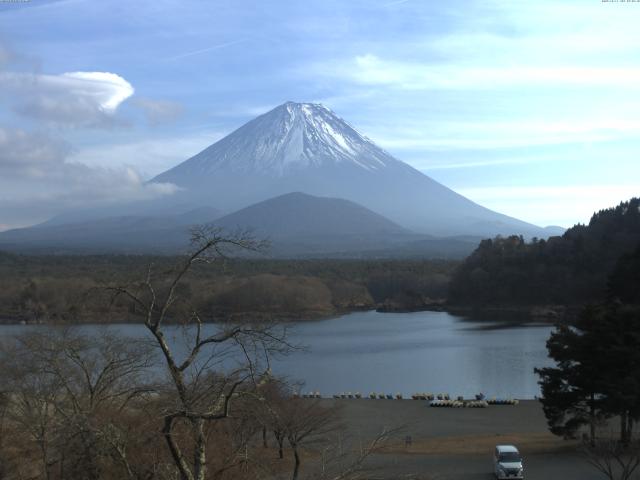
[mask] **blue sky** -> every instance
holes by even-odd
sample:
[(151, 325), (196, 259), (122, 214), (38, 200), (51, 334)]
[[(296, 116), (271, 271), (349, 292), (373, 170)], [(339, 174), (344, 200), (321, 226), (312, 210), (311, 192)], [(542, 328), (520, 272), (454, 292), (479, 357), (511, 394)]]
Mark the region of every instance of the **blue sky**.
[(322, 102), (388, 151), (439, 181), (487, 207), (540, 225), (586, 223), (594, 210), (609, 207), (640, 192), (640, 3), (604, 3), (599, 0), (561, 1), (471, 1), (431, 2), (415, 0), (207, 1), (34, 0), (0, 6), (0, 229), (29, 224), (69, 207), (118, 198), (133, 198), (172, 193), (148, 189), (143, 180), (185, 159), (257, 115), (287, 100)]

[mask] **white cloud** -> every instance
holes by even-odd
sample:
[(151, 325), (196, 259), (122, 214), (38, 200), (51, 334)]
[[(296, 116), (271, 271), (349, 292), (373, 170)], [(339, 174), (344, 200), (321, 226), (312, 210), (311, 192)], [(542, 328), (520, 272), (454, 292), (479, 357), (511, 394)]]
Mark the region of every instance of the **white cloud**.
[(640, 195), (640, 187), (626, 184), (616, 185), (585, 185), (563, 186), (524, 186), (516, 187), (512, 186), (469, 188), (456, 189), (459, 193), (487, 207), (518, 218), (540, 225), (558, 225), (570, 228), (577, 221), (587, 223), (594, 212), (617, 205), (621, 202)]
[(16, 112), (42, 122), (61, 125), (86, 127), (109, 126), (115, 123), (114, 115), (121, 103), (134, 94), (134, 87), (119, 75), (107, 72), (71, 72), (58, 75), (21, 73), (7, 72), (0, 75), (0, 82), (4, 95), (4, 100), (13, 106)]
[(57, 80), (61, 87), (66, 89), (70, 94), (80, 96), (87, 95), (93, 97), (101, 109), (108, 112), (113, 113), (121, 103), (129, 97), (133, 95), (134, 89), (130, 83), (117, 74), (105, 72), (72, 72), (63, 74), (58, 78), (51, 76), (47, 76), (52, 84)]
[(515, 118), (510, 122), (500, 121), (448, 121), (440, 122), (425, 120), (421, 126), (415, 121), (408, 125), (383, 126), (378, 133), (379, 128), (373, 127), (368, 131), (371, 137), (384, 148), (395, 151), (412, 150), (490, 150), (534, 146), (600, 142), (629, 138), (634, 139), (640, 135), (640, 118), (624, 118), (621, 113), (619, 117), (599, 118), (551, 119), (547, 121), (528, 118)]
[(29, 177), (38, 177), (43, 176), (48, 168), (62, 164), (65, 157), (71, 152), (71, 147), (65, 142), (51, 138), (45, 134), (37, 132), (33, 133), (18, 129), (8, 129), (0, 127), (0, 171), (3, 177), (14, 175)]
[(313, 71), (320, 75), (335, 76), (363, 85), (372, 86), (385, 86), (405, 90), (464, 89), (488, 89), (493, 90), (511, 87), (536, 86), (583, 86), (587, 87), (616, 85), (627, 88), (640, 88), (640, 68), (635, 67), (585, 66), (578, 65), (574, 66), (534, 65), (522, 63), (498, 64), (488, 62), (483, 66), (462, 63), (448, 64), (414, 61), (387, 60), (373, 54), (367, 53), (337, 64), (332, 68), (316, 65)]
[(123, 168), (130, 165), (136, 165), (136, 170), (143, 173), (146, 179), (174, 166), (199, 152), (224, 136), (223, 133), (212, 132), (214, 133), (190, 134), (182, 136), (155, 138), (122, 143), (101, 144), (77, 149), (69, 155), (69, 161), (85, 164), (91, 166), (105, 168)]
[(67, 157), (72, 149), (64, 142), (51, 138), (45, 134), (28, 132), (18, 129), (0, 128), (0, 223), (5, 226), (20, 226), (39, 222), (70, 208), (83, 208), (130, 201), (148, 199), (171, 194), (177, 191), (177, 187), (171, 184), (146, 184), (140, 174), (133, 167), (119, 166), (110, 168), (87, 165), (70, 161)]

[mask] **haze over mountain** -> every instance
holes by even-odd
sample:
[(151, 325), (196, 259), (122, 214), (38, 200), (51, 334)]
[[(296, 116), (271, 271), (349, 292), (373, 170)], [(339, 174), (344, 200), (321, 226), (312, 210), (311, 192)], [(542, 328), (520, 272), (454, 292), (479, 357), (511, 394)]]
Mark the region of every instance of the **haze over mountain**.
[(259, 201), (294, 191), (354, 201), (413, 231), (435, 235), (477, 235), (516, 234), (548, 236), (548, 232), (536, 226), (489, 210), (458, 194), (384, 151), (327, 108), (318, 104), (287, 102), (249, 122), (193, 157), (154, 178), (152, 182), (175, 184), (182, 189), (175, 197), (196, 204), (214, 205), (221, 210), (233, 211)]
[(322, 254), (342, 254), (390, 249), (421, 237), (403, 228), (380, 215), (351, 201), (341, 199), (317, 197), (298, 192), (294, 192), (263, 201), (216, 220), (214, 224), (228, 231), (250, 228), (257, 237), (268, 238), (271, 242), (270, 252), (277, 256), (285, 255)]
[(185, 248), (189, 243), (189, 228), (197, 224), (210, 223), (221, 215), (216, 209), (204, 207), (179, 214), (154, 215), (141, 215), (134, 212), (127, 215), (103, 217), (88, 220), (82, 219), (63, 221), (57, 218), (34, 227), (10, 230), (5, 232), (0, 232), (0, 249), (23, 252), (64, 253), (95, 253), (108, 252), (131, 253), (172, 253)]
[(246, 124), (193, 157), (149, 181), (178, 186), (176, 193), (160, 199), (63, 214), (35, 227), (0, 233), (0, 248), (96, 251), (159, 252), (177, 251), (187, 245), (189, 225), (214, 222), (227, 228), (249, 228), (274, 240), (274, 254), (279, 256), (313, 254), (356, 254), (360, 251), (389, 256), (391, 251), (403, 252), (407, 255), (461, 256), (471, 251), (471, 243), (482, 237), (511, 234), (544, 237), (557, 233), (489, 210), (463, 197), (389, 154), (322, 105), (287, 102)]
[(170, 254), (185, 251), (189, 245), (190, 227), (205, 223), (232, 232), (249, 229), (257, 238), (270, 240), (270, 246), (266, 254), (273, 257), (330, 257), (334, 258), (375, 257), (419, 257), (460, 258), (469, 254), (480, 241), (481, 237), (455, 238), (437, 238), (412, 232), (368, 209), (348, 200), (318, 197), (296, 192), (265, 200), (218, 219), (214, 209), (205, 209), (189, 212), (183, 215), (147, 216), (132, 215), (102, 218), (61, 224), (52, 221), (36, 227), (0, 232), (0, 249), (30, 253), (89, 253)]

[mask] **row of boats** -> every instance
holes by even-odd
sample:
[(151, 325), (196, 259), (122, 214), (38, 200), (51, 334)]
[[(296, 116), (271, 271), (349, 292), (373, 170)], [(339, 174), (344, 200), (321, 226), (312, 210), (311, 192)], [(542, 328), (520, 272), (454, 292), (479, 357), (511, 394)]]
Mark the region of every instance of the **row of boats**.
[[(452, 400), (449, 394), (415, 393), (410, 396), (414, 400), (424, 400), (430, 402), (430, 406), (437, 407), (445, 407), (458, 408), (462, 407), (479, 408), (484, 408), (490, 405), (516, 405), (519, 403), (517, 399), (507, 398), (495, 398), (486, 399), (483, 394), (476, 395), (475, 399), (467, 400), (460, 396)], [(390, 400), (404, 400), (402, 392), (394, 394), (371, 392), (368, 396), (369, 399)], [(342, 393), (332, 395), (334, 399), (359, 399), (366, 398), (359, 392), (340, 392)], [(319, 391), (303, 393), (297, 393), (292, 396), (295, 398), (314, 398), (318, 399), (323, 398)]]

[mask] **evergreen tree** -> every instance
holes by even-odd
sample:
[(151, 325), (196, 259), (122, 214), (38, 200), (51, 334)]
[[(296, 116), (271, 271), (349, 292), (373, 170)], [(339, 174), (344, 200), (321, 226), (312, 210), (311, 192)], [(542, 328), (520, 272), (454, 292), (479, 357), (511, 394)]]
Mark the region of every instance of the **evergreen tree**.
[[(450, 284), (448, 298), (452, 304), (487, 305), (579, 305), (589, 302), (604, 302), (607, 289), (607, 278), (614, 270), (621, 256), (631, 254), (640, 244), (640, 198), (634, 198), (613, 208), (594, 213), (589, 225), (577, 225), (568, 230), (560, 237), (552, 237), (545, 241), (533, 239), (530, 243), (518, 236), (498, 237), (492, 240), (483, 240), (478, 247), (457, 269)], [(628, 278), (634, 278), (637, 283), (640, 275), (640, 255), (624, 257), (619, 280), (613, 276), (611, 281), (628, 285)], [(640, 303), (640, 289), (628, 289), (624, 291), (624, 298)]]
[[(535, 370), (540, 377), (543, 409), (551, 432), (565, 438), (575, 438), (577, 432), (585, 425), (589, 425), (590, 441), (594, 443), (596, 435), (596, 425), (599, 418), (605, 416), (600, 389), (602, 372), (600, 368), (598, 354), (602, 346), (594, 336), (569, 326), (561, 325), (551, 335), (547, 343), (548, 355), (557, 363), (556, 367), (541, 368)], [(594, 313), (595, 308), (586, 308), (582, 317), (590, 318)]]
[(547, 343), (549, 355), (556, 363), (555, 367), (537, 369), (543, 396), (543, 408), (552, 433), (572, 438), (583, 425), (590, 425), (591, 441), (595, 439), (595, 425), (598, 417), (620, 417), (620, 441), (627, 445), (631, 439), (634, 422), (640, 419), (640, 305), (622, 304), (619, 299), (624, 297), (625, 293), (639, 287), (637, 283), (633, 284), (634, 274), (626, 278), (620, 271), (627, 272), (626, 265), (623, 261), (611, 277), (619, 279), (627, 278), (626, 282), (618, 283), (611, 281), (608, 296), (611, 300), (604, 305), (585, 308), (574, 326), (559, 326), (552, 334)]

